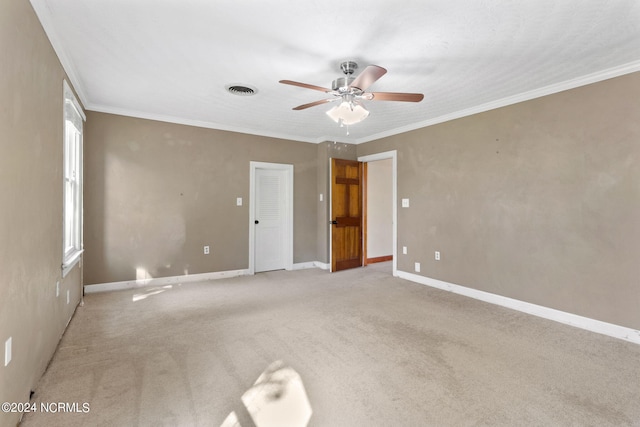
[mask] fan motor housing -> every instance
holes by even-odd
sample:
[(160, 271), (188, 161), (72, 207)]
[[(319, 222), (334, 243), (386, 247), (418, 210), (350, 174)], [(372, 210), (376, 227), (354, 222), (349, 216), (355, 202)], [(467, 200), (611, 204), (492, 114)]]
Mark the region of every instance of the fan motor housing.
[(352, 77), (339, 77), (332, 82), (332, 89), (335, 90), (339, 91), (341, 89), (346, 90), (351, 83), (356, 79)]

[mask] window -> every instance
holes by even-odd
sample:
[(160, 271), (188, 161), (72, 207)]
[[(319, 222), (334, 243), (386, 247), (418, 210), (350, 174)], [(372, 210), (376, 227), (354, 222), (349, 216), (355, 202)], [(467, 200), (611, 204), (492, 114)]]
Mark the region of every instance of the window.
[(79, 104), (68, 83), (64, 80), (64, 163), (63, 167), (64, 177), (63, 226), (63, 260), (62, 264), (63, 276), (67, 274), (78, 261), (83, 250), (82, 237), (82, 195), (83, 173), (82, 169), (83, 125), (85, 117)]

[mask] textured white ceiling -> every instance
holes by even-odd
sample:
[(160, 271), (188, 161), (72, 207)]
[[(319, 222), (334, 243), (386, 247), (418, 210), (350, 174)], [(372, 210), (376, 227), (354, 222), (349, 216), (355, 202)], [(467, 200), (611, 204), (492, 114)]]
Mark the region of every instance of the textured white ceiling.
[[(640, 0), (395, 0), (304, 0), (30, 0), (86, 109), (310, 142), (333, 141), (359, 143), (635, 71), (640, 70)], [(283, 78), (326, 87), (340, 75), (339, 62), (348, 59), (358, 61), (361, 70), (371, 63), (386, 68), (389, 72), (371, 87), (371, 91), (425, 93), (425, 99), (419, 103), (371, 101), (365, 103), (371, 114), (365, 121), (349, 127), (349, 134), (324, 114), (332, 105), (322, 105), (298, 112), (290, 108), (327, 97), (320, 92), (277, 83)], [(225, 90), (230, 83), (254, 86), (259, 92), (251, 97), (234, 96)]]

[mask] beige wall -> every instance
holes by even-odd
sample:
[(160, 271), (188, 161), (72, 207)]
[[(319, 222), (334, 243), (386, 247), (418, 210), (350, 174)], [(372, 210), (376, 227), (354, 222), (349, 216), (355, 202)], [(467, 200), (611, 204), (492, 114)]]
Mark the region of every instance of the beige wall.
[[(357, 146), (359, 156), (398, 149), (398, 200), (410, 197), (410, 208), (398, 208), (398, 246), (408, 245), (408, 255), (399, 255), (398, 270), (414, 273), (414, 262), (421, 262), (421, 275), (637, 329), (640, 323), (640, 165), (640, 72)], [(441, 251), (442, 261), (434, 261), (435, 250)]]
[[(0, 115), (0, 234), (2, 243), (0, 247), (0, 402), (26, 402), (54, 352), (61, 335), (80, 298), (81, 284), (80, 268), (76, 266), (62, 281), (61, 274), (62, 251), (63, 151), (63, 70), (39, 22), (28, 1), (7, 0), (0, 2), (0, 76), (0, 89), (2, 108)], [(12, 336), (12, 360), (8, 366), (4, 367), (4, 342)], [(19, 415), (0, 412), (0, 425), (16, 425)], [(60, 279), (60, 297), (56, 298), (55, 288)], [(67, 289), (70, 293), (70, 303), (65, 302)]]
[[(317, 146), (310, 144), (100, 113), (90, 112), (87, 118), (85, 159), (86, 169), (85, 206), (85, 283), (90, 284), (134, 280), (138, 278), (161, 277), (244, 269), (248, 269), (249, 237), (249, 185), (250, 161), (294, 164), (294, 263), (316, 261), (317, 211)], [(210, 245), (211, 255), (203, 255), (203, 245)], [(243, 207), (236, 206), (237, 197), (243, 197)]]

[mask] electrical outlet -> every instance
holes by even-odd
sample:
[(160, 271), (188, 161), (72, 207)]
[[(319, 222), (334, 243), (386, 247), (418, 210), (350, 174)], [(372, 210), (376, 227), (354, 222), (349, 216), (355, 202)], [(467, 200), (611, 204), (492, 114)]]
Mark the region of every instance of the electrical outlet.
[(441, 258), (440, 253), (439, 251), (435, 251), (435, 260), (440, 261)]
[(415, 264), (415, 272), (420, 272), (420, 264), (421, 263), (417, 262)]
[(210, 248), (207, 244), (207, 246), (204, 246), (204, 254), (206, 255), (210, 254)]
[(407, 198), (403, 198), (402, 201), (402, 207), (404, 208), (408, 208), (410, 206), (409, 199)]
[(238, 206), (242, 206), (243, 202), (242, 198), (240, 197), (238, 197), (236, 201), (236, 205)]
[(59, 287), (60, 283), (58, 280), (56, 283), (56, 297), (59, 297), (60, 285)]
[(10, 362), (12, 358), (12, 337), (9, 337), (5, 342), (5, 357), (4, 366), (7, 366)]
[(403, 246), (402, 248), (402, 252), (405, 256), (408, 253), (407, 248), (407, 246)]

